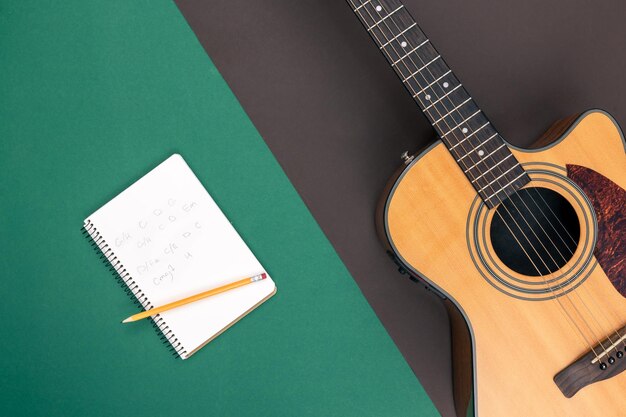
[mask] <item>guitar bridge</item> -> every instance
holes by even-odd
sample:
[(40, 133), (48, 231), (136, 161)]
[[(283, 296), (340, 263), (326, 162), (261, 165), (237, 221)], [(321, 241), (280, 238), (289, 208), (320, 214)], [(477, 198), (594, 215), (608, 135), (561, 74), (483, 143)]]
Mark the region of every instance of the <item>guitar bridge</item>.
[(615, 335), (606, 339), (597, 345), (591, 350), (561, 371), (554, 377), (554, 381), (561, 391), (567, 398), (571, 398), (581, 389), (593, 383), (608, 379), (623, 372), (626, 368), (626, 325), (620, 329), (615, 331)]

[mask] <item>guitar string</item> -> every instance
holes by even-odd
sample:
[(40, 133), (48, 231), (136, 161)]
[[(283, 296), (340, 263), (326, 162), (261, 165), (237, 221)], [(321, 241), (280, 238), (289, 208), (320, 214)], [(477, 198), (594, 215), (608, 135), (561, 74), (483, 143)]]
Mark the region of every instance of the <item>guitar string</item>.
[[(601, 314), (606, 323), (613, 327), (615, 335), (618, 337), (618, 341), (622, 339), (622, 336), (619, 330), (619, 321), (616, 328), (614, 324), (614, 320), (609, 319), (604, 309), (600, 308), (595, 298), (588, 288), (582, 284), (581, 289), (582, 287), (593, 303), (596, 310), (600, 311)], [(554, 212), (538, 190), (534, 189), (536, 194), (543, 201), (545, 206), (556, 220), (571, 242), (575, 245), (578, 243), (564, 225), (558, 216)], [(562, 242), (572, 258), (574, 255), (575, 251), (570, 248), (561, 234), (554, 225), (553, 222), (549, 221), (549, 216), (545, 214), (542, 208), (537, 203), (535, 199), (533, 202), (537, 208), (548, 221), (548, 223)], [(619, 343), (616, 345), (613, 341), (611, 335), (606, 336), (616, 352), (620, 352), (618, 348)], [(622, 340), (622, 345), (626, 348), (626, 340)], [(600, 323), (596, 320), (596, 324), (601, 327)], [(565, 259), (561, 253), (561, 256), (565, 262)], [(579, 298), (583, 298), (577, 293)]]
[[(513, 193), (530, 214), (545, 236), (550, 242), (565, 264), (569, 262), (552, 239), (534, 213), (523, 199), (519, 193)], [(526, 218), (522, 215), (521, 210), (517, 209), (518, 212), (523, 219), (547, 254), (557, 270), (560, 269), (558, 262), (553, 257)], [(578, 291), (574, 291), (574, 293), (587, 311), (596, 324), (599, 334), (602, 334), (602, 327), (596, 316), (591, 310)], [(573, 257), (574, 253), (567, 245), (561, 235), (556, 229), (550, 220), (541, 209), (534, 198), (531, 195), (531, 200), (543, 215), (544, 218), (557, 234), (568, 250)], [(592, 333), (594, 338), (599, 341), (600, 346), (604, 352), (608, 352), (604, 346), (603, 341), (592, 327), (592, 326), (585, 321), (584, 323)], [(611, 337), (609, 333), (608, 338), (612, 347), (614, 344)], [(536, 195), (542, 196), (534, 186), (529, 188), (535, 188)], [(509, 200), (514, 203), (513, 194)], [(545, 199), (542, 198), (546, 206), (549, 207)], [(573, 304), (573, 300), (569, 301)]]
[[(535, 237), (540, 244), (551, 259), (557, 269), (559, 269), (559, 266), (545, 246), (526, 218), (522, 213), (513, 200), (511, 198), (511, 202), (515, 208)], [(594, 338), (599, 341), (599, 343), (603, 350), (606, 351), (606, 349), (603, 344), (602, 340), (598, 337), (592, 326), (588, 323), (584, 316), (579, 310), (575, 303), (568, 296), (566, 297), (576, 312), (578, 316), (582, 321), (590, 332), (592, 333)], [(520, 226), (515, 219), (508, 210), (507, 205), (503, 205), (509, 215), (525, 238), (537, 255), (548, 271), (551, 271), (542, 257), (528, 238)], [(397, 40), (400, 36), (404, 37), (405, 41), (409, 41), (408, 40), (405, 35), (405, 32), (400, 31), (398, 35), (389, 40), (386, 35), (382, 29), (380, 30), (386, 41), (384, 45), (388, 45), (391, 43), (392, 48), (393, 48), (395, 53), (400, 57), (401, 55), (396, 51), (395, 47), (391, 41), (393, 40)], [(501, 215), (499, 216), (503, 221), (503, 222), (507, 227), (512, 236), (516, 239), (517, 242), (525, 253), (539, 274), (543, 277), (543, 276), (534, 263), (532, 259), (517, 238), (511, 229), (506, 223), (506, 222)], [(518, 197), (522, 202), (526, 208), (531, 214), (539, 226), (544, 232), (562, 258), (564, 258), (560, 252), (558, 248), (554, 243), (550, 237), (545, 231), (542, 226), (536, 218), (533, 213), (526, 204), (521, 198), (518, 193)], [(602, 333), (601, 327), (597, 319), (591, 310), (582, 298), (580, 294), (576, 293), (579, 299), (592, 317), (598, 326), (600, 334)], [(374, 26), (377, 26), (389, 16), (393, 13), (396, 13), (395, 12), (387, 13), (384, 18), (379, 12), (377, 13), (380, 19), (379, 21), (374, 20)], [(428, 65), (426, 65), (422, 67), (422, 70), (427, 68), (433, 79), (435, 78), (430, 69)], [(409, 52), (407, 55), (417, 70), (418, 67), (413, 60)], [(460, 111), (458, 109), (462, 106), (458, 106), (458, 107), (447, 113), (447, 115), (451, 115), (453, 111), (457, 111), (460, 115)], [(393, 36), (393, 32), (387, 23), (384, 24)], [(397, 29), (400, 30), (400, 28), (395, 20), (391, 19), (394, 23)], [(533, 197), (529, 194), (534, 204), (538, 206), (537, 202), (535, 201)], [(408, 67), (403, 61), (404, 65), (410, 74), (411, 70)], [(414, 78), (414, 79), (420, 88), (421, 86), (418, 79)], [(446, 104), (442, 100), (442, 103), (445, 109), (448, 110)], [(544, 214), (544, 218), (551, 224), (550, 220)], [(419, 55), (418, 56), (423, 65), (425, 64)], [(426, 91), (427, 87), (421, 89), (421, 92)], [(444, 120), (449, 129), (449, 126), (447, 120)], [(372, 17), (371, 12), (370, 14), (368, 9), (368, 16)], [(441, 115), (438, 110), (435, 105), (435, 110)], [(555, 292), (551, 289), (553, 296), (555, 296)], [(491, 155), (492, 162), (496, 162), (495, 161)], [(480, 164), (481, 160), (473, 166)], [(547, 286), (548, 284), (544, 278), (544, 282)], [(566, 308), (562, 307), (566, 313), (567, 313)], [(502, 203), (502, 201), (498, 196), (498, 200)], [(564, 290), (561, 293), (562, 296), (564, 294)], [(610, 340), (612, 345), (613, 345), (612, 339)], [(381, 3), (381, 11), (383, 7)], [(421, 72), (421, 69), (416, 72)], [(413, 89), (409, 82), (408, 86), (409, 85)], [(410, 75), (407, 79), (412, 77)], [(538, 192), (536, 189), (535, 191), (537, 194)], [(592, 346), (591, 349), (595, 351)], [(502, 172), (501, 168), (498, 169)], [(563, 260), (567, 263), (566, 259)], [(462, 148), (465, 148), (464, 144)], [(489, 187), (492, 189), (493, 191), (493, 187)], [(444, 118), (448, 116), (444, 116), (443, 120)], [(534, 188), (533, 186), (529, 188)], [(372, 33), (375, 35), (375, 32)], [(504, 175), (504, 172), (501, 174)], [(399, 8), (395, 10), (399, 10)], [(401, 59), (404, 60), (406, 58)], [(498, 166), (497, 164), (494, 166)], [(585, 336), (585, 340), (587, 340)], [(438, 119), (441, 120), (442, 118)], [(472, 149), (475, 150), (475, 148)], [(474, 158), (469, 158), (472, 159)], [(570, 319), (571, 321), (571, 316)], [(589, 345), (588, 341), (587, 342)]]
[[(541, 275), (546, 285), (548, 284), (541, 272), (534, 262), (532, 258), (528, 253), (511, 228), (507, 223), (499, 212), (496, 212), (502, 220), (505, 225), (518, 244), (522, 249), (533, 265), (537, 271), (539, 275)], [(507, 205), (503, 205), (509, 216), (513, 221), (524, 237), (545, 267), (548, 271), (550, 270), (543, 258), (539, 253), (530, 240), (526, 235), (521, 227), (512, 215), (506, 206)], [(561, 307), (570, 320), (575, 326), (574, 327), (576, 328), (591, 350), (593, 350), (593, 348), (589, 342), (585, 334), (578, 326), (562, 303), (562, 301), (557, 299), (558, 303)], [(378, 12), (379, 19), (378, 21), (374, 19), (370, 12), (367, 9), (369, 17), (373, 19), (374, 24), (372, 28), (378, 25), (386, 19)], [(579, 312), (575, 304), (568, 299), (578, 314), (579, 318), (589, 327), (585, 320), (583, 315)], [(419, 68), (415, 63), (409, 53), (408, 56), (415, 68)], [(379, 28), (382, 34), (388, 42), (384, 44), (389, 44), (387, 37), (383, 30)], [(430, 70), (427, 65), (421, 67), (422, 69), (427, 68), (432, 77), (434, 78), (434, 76)], [(403, 60), (403, 57), (402, 62), (406, 69), (411, 73), (411, 71), (408, 66)], [(386, 22), (385, 25), (392, 35), (394, 33)], [(393, 43), (391, 43), (392, 49), (393, 47), (395, 53), (400, 57)], [(448, 127), (450, 131), (455, 129), (451, 129), (447, 121), (444, 116), (444, 121)], [(551, 287), (550, 290), (554, 298), (558, 298)], [(499, 191), (493, 194), (498, 199), (501, 204), (502, 201), (497, 195)], [(514, 203), (513, 204), (519, 213), (523, 218), (520, 211)], [(447, 111), (448, 109), (444, 101), (442, 104)], [(420, 88), (421, 86), (419, 82), (415, 77), (415, 80)], [(441, 117), (441, 114), (435, 105), (435, 109)], [(418, 57), (423, 65), (424, 62), (419, 55)], [(404, 76), (401, 71), (400, 67), (397, 67), (402, 76)], [(397, 29), (400, 29), (395, 21), (394, 22)], [(471, 163), (474, 163), (473, 159), (470, 154)], [(492, 191), (495, 191), (492, 186), (489, 185)], [(464, 152), (465, 150), (465, 145), (462, 145)], [(449, 111), (448, 114), (452, 114), (452, 111)], [(380, 5), (382, 11), (383, 7), (384, 6)], [(408, 40), (405, 36), (405, 41), (409, 41)], [(408, 85), (413, 89), (410, 83)], [(387, 13), (387, 17), (391, 14)], [(426, 106), (422, 103), (421, 103), (425, 108)], [(377, 40), (382, 44), (378, 39), (376, 35)], [(490, 184), (495, 181), (497, 180), (493, 180)], [(375, 32), (372, 33), (376, 36)], [(495, 177), (494, 173), (491, 174)], [(421, 101), (418, 97), (418, 101)], [(425, 87), (422, 91), (426, 89)]]
[[(554, 242), (543, 226), (536, 217), (532, 210), (528, 206), (518, 193), (514, 193), (522, 204), (523, 204), (543, 233), (546, 236), (565, 264), (567, 264), (568, 260), (562, 253), (558, 246)], [(582, 297), (578, 291), (572, 292), (576, 295), (589, 314), (595, 322), (600, 334), (602, 334), (602, 327), (598, 320)], [(554, 258), (531, 227), (533, 233), (548, 255), (552, 261), (557, 270), (559, 269), (559, 264)], [(603, 351), (607, 351), (602, 341), (590, 325), (587, 326), (597, 340), (601, 340), (600, 345)], [(531, 199), (540, 211), (543, 212), (535, 200), (531, 196)], [(552, 223), (544, 213), (544, 217), (553, 228)], [(570, 252), (573, 258), (574, 253), (566, 246), (566, 247)], [(613, 344), (610, 335), (608, 337), (611, 344)], [(563, 240), (558, 231), (557, 230), (557, 235)], [(513, 201), (513, 197), (511, 195), (511, 201)], [(530, 228), (530, 223), (526, 222)], [(536, 191), (538, 195), (540, 195), (538, 191)]]
[[(542, 275), (540, 270), (536, 265), (532, 258), (528, 253), (511, 228), (498, 211), (497, 213), (502, 220), (505, 225), (520, 247), (524, 252), (531, 262), (539, 274)], [(519, 224), (511, 214), (505, 204), (504, 206), (503, 206), (517, 227), (522, 233), (522, 234), (531, 247), (535, 252), (539, 258), (544, 264), (545, 268), (549, 270), (545, 262), (534, 246), (530, 241)], [(591, 346), (584, 333), (575, 323), (571, 316), (560, 300), (558, 300), (558, 304), (562, 307), (563, 310), (574, 325), (583, 338), (587, 343), (587, 344), (591, 349)], [(371, 27), (378, 25), (373, 17), (367, 8), (368, 14), (375, 24)], [(404, 61), (401, 61), (410, 74), (411, 71)], [(416, 68), (418, 67), (413, 60), (409, 53), (408, 54), (411, 61)], [(397, 55), (400, 56), (394, 46), (392, 42), (391, 45)], [(378, 22), (383, 22), (382, 15), (378, 14), (380, 19), (379, 18)], [(385, 25), (392, 34), (393, 32), (386, 22)], [(386, 34), (381, 29), (381, 33), (385, 38), (387, 40)], [(493, 194), (499, 199), (501, 204), (502, 200), (497, 196), (498, 193)], [(415, 80), (420, 88), (421, 86), (419, 82), (416, 78)], [(450, 127), (448, 123), (447, 120), (444, 120), (449, 129)], [(442, 101), (442, 103), (447, 111), (447, 106)], [(557, 298), (553, 290), (551, 289), (552, 294)], [(584, 322), (584, 317), (580, 314), (579, 315)], [(397, 67), (402, 76), (403, 75), (399, 67)], [(435, 110), (441, 115), (438, 110), (435, 105)], [(432, 73), (429, 67), (428, 70), (434, 78)], [(409, 82), (409, 87), (414, 91), (410, 83)], [(417, 57), (424, 63), (420, 56)], [(474, 162), (472, 157), (470, 158), (472, 163)], [(399, 28), (396, 21), (396, 26), (399, 30)], [(494, 191), (493, 186), (489, 187)], [(572, 304), (576, 310), (576, 306), (572, 303)], [(405, 36), (405, 41), (409, 41), (408, 40)], [(423, 92), (426, 88), (422, 89), (422, 93)], [(385, 44), (389, 44), (389, 41), (385, 43)], [(382, 44), (378, 39), (376, 35), (377, 40)], [(381, 4), (381, 11), (383, 6)], [(373, 33), (375, 36), (376, 34), (374, 31)], [(421, 101), (418, 97), (418, 101)], [(464, 144), (462, 148), (465, 148)], [(544, 278), (544, 282), (547, 284)], [(448, 130), (453, 130), (452, 128)], [(496, 176), (493, 173), (491, 174)], [(422, 103), (422, 105), (426, 106)], [(453, 112), (449, 112), (450, 114)], [(389, 14), (386, 15), (389, 16)], [(518, 211), (519, 214), (519, 208)], [(473, 164), (476, 165), (478, 164)]]
[[(562, 254), (558, 248), (554, 243), (550, 237), (543, 228), (541, 224), (536, 218), (533, 213), (525, 202), (521, 198), (518, 194), (518, 197), (522, 202), (526, 208), (531, 214), (544, 233), (555, 247), (555, 248), (563, 260), (567, 263), (567, 261)], [(580, 301), (582, 302), (586, 309), (592, 317), (598, 327), (601, 327), (598, 320), (593, 313), (589, 307), (578, 293), (576, 293)], [(572, 305), (577, 311), (579, 316), (583, 321), (588, 328), (594, 335), (595, 339), (597, 336), (594, 331), (592, 327), (588, 324), (584, 318), (584, 317), (578, 310), (576, 306), (573, 302), (573, 301), (568, 299)], [(530, 196), (533, 201), (533, 202), (540, 210), (544, 217), (548, 222), (553, 229), (557, 232), (557, 234), (562, 240), (562, 238), (559, 233), (554, 227), (549, 219), (541, 209), (535, 200), (532, 196)], [(531, 230), (535, 236), (542, 245), (547, 254), (548, 254), (553, 262), (557, 268), (558, 270), (558, 265), (543, 243), (539, 238), (532, 228), (531, 229)], [(392, 40), (396, 40), (399, 36), (404, 34), (404, 32), (401, 32), (390, 40), (389, 40), (383, 45), (388, 45)], [(616, 351), (617, 349), (610, 336), (608, 338), (612, 346)], [(607, 318), (604, 311), (600, 309), (604, 317), (607, 322), (611, 322)], [(516, 208), (519, 214), (521, 215), (521, 212), (515, 203), (511, 200), (512, 203)], [(531, 227), (527, 220), (523, 215), (522, 217), (528, 226)], [(603, 344), (600, 340), (600, 344), (604, 351), (606, 352), (606, 350)], [(618, 330), (615, 330), (615, 332), (621, 339), (621, 336)], [(394, 33), (392, 32), (390, 27), (386, 24), (385, 24), (392, 34)], [(597, 304), (595, 304), (595, 300), (593, 297), (589, 297), (594, 301), (594, 303), (597, 309)], [(381, 28), (381, 33), (387, 38), (383, 31)], [(541, 258), (539, 254), (537, 252), (534, 247), (533, 248), (539, 257)], [(541, 196), (538, 192), (539, 191), (535, 190), (535, 193)], [(393, 21), (398, 29), (397, 22)], [(523, 234), (523, 230), (517, 225), (520, 230)], [(526, 252), (523, 248), (519, 241), (518, 242), (522, 248), (523, 249), (525, 253)], [(549, 270), (547, 266), (544, 261), (544, 266)], [(397, 51), (395, 51), (395, 47), (392, 45), (393, 48), (397, 55)], [(509, 230), (512, 234), (515, 237), (513, 233), (509, 227)], [(544, 202), (548, 208), (550, 207), (546, 204), (544, 199)], [(427, 89), (425, 87), (422, 91), (422, 92)], [(409, 57), (413, 63), (415, 66), (415, 64), (409, 56)], [(372, 17), (371, 14), (370, 14), (368, 10), (368, 14)], [(528, 253), (526, 253), (527, 257), (529, 257)], [(363, 5), (367, 4), (367, 2), (362, 4)], [(602, 333), (602, 330), (600, 330), (600, 333)], [(380, 14), (379, 12), (379, 16), (382, 17)], [(380, 22), (375, 25), (377, 25), (381, 22), (379, 21)], [(405, 65), (407, 69), (409, 68)], [(478, 164), (481, 162), (479, 160)], [(531, 262), (532, 264), (532, 258), (531, 260), (530, 258)], [(419, 82), (417, 82), (418, 84), (419, 86)], [(543, 263), (543, 259), (541, 259), (542, 261)], [(361, 6), (358, 7), (362, 7), (362, 5)], [(398, 56), (400, 56), (399, 53)], [(417, 81), (417, 79), (414, 80)], [(445, 108), (445, 103), (444, 106)], [(446, 123), (447, 125), (447, 120)], [(530, 187), (533, 188), (535, 187)], [(568, 249), (569, 251), (569, 246)], [(536, 269), (536, 264), (535, 267)], [(625, 344), (626, 346), (626, 341)]]
[[(536, 192), (539, 196), (544, 202), (544, 203), (552, 215), (557, 221), (563, 229), (571, 241), (575, 244), (577, 243), (576, 241), (565, 227), (559, 218), (554, 212), (543, 198), (540, 193)], [(604, 318), (608, 322), (612, 322), (608, 317), (604, 309), (600, 309), (594, 297), (590, 297), (594, 303), (597, 309), (599, 309)], [(615, 327), (615, 333), (618, 337), (618, 341), (622, 338), (622, 334), (620, 333), (619, 328)], [(623, 340), (622, 343), (626, 349), (626, 340)], [(620, 323), (619, 318), (617, 318), (618, 323), (618, 327), (624, 323)], [(558, 236), (562, 239), (561, 235)], [(587, 290), (588, 294), (589, 292), (588, 288)]]
[[(563, 310), (568, 317), (571, 323), (576, 329), (579, 333), (583, 339), (594, 353), (595, 355), (595, 350), (588, 341), (586, 336), (578, 326), (572, 318), (567, 310), (562, 304), (558, 296), (554, 292), (553, 288), (549, 287), (554, 299), (557, 300)], [(505, 225), (520, 247), (524, 252), (537, 271), (542, 277), (547, 286), (547, 282), (541, 273), (541, 272), (523, 246), (515, 234), (512, 230), (499, 212), (496, 212), (502, 220)], [(548, 271), (550, 270), (545, 262), (534, 246), (530, 241), (526, 235), (523, 230), (515, 220), (515, 219), (508, 210), (508, 209), (504, 204), (503, 206), (507, 211), (509, 215), (516, 225), (524, 237), (528, 242)], [(375, 20), (369, 11), (367, 7), (365, 7), (368, 13), (369, 17), (373, 20), (374, 24), (372, 27), (380, 25), (381, 22), (385, 21), (385, 18), (379, 13), (378, 14), (381, 19)], [(387, 42), (383, 44), (386, 45), (391, 44), (394, 51), (399, 57), (403, 55), (399, 55), (393, 44), (387, 37), (383, 30), (379, 29)], [(584, 318), (580, 313), (574, 303), (570, 299), (571, 304), (578, 313), (578, 314), (585, 324), (589, 327)], [(366, 21), (364, 17), (361, 12), (357, 12), (359, 8), (369, 3), (369, 1), (361, 4), (353, 10), (362, 16), (364, 21)], [(400, 60), (402, 63), (409, 72), (410, 73), (411, 71), (404, 61), (405, 57)], [(383, 45), (382, 41), (381, 43), (376, 34), (375, 31), (372, 31), (372, 35), (376, 38), (380, 45)], [(418, 67), (415, 63), (409, 53), (407, 55), (417, 70)], [(393, 32), (387, 23), (385, 22), (385, 25), (389, 31), (393, 34)], [(414, 93), (415, 91), (410, 83), (407, 84)], [(427, 65), (423, 68), (428, 69), (429, 73), (434, 77)], [(404, 34), (400, 34), (405, 38), (405, 43), (406, 41), (408, 45), (408, 40)], [(415, 78), (414, 78), (418, 86), (421, 87), (419, 81)], [(444, 121), (450, 129), (448, 122), (444, 116)], [(397, 28), (400, 29), (397, 24), (397, 22), (391, 19), (395, 23)], [(434, 106), (436, 111), (440, 114), (438, 115), (441, 116), (438, 109)], [(496, 195), (495, 195), (501, 203), (503, 201)], [(402, 76), (402, 72), (398, 66), (398, 70)], [(421, 90), (422, 92), (426, 90), (428, 86)], [(521, 213), (515, 204), (513, 203), (516, 207), (521, 216)], [(447, 111), (448, 110), (446, 105), (442, 102)], [(424, 103), (420, 103), (425, 107), (428, 107)], [(394, 39), (396, 40), (401, 36), (399, 35)], [(383, 4), (381, 4), (380, 6), (382, 11)], [(470, 158), (474, 163), (473, 159), (470, 154)], [(448, 115), (453, 114), (451, 110)], [(390, 16), (389, 12), (386, 16)], [(489, 186), (493, 190), (493, 186)], [(462, 148), (465, 148), (464, 144)], [(449, 131), (454, 130), (453, 128)], [(417, 99), (421, 102), (419, 98)], [(352, 3), (355, 7), (354, 3)], [(424, 64), (423, 59), (422, 62)], [(503, 190), (497, 191), (499, 192)], [(418, 56), (421, 59), (422, 58)], [(465, 167), (466, 166), (464, 162)]]
[[(547, 249), (539, 237), (531, 226), (526, 217), (522, 215), (522, 213), (513, 200), (511, 198), (511, 202), (515, 207), (518, 213), (522, 218), (526, 224), (531, 230), (533, 234), (537, 239), (542, 246), (545, 251), (551, 259), (554, 264), (555, 264), (556, 268), (556, 269), (560, 269), (558, 264)], [(583, 322), (591, 333), (593, 334), (595, 339), (599, 340), (599, 344), (606, 353), (606, 349), (603, 344), (602, 340), (599, 339), (591, 325), (585, 320), (584, 316), (578, 309), (575, 303), (568, 297), (566, 297), (578, 314), (578, 315)], [(523, 204), (533, 217), (535, 221), (539, 226), (563, 259), (566, 264), (568, 260), (564, 258), (564, 257), (558, 248), (554, 243), (541, 224), (537, 219), (526, 203), (521, 198), (518, 193), (518, 197)], [(523, 230), (515, 220), (507, 209), (507, 211), (510, 217), (511, 217), (518, 227), (535, 252), (542, 262), (548, 271), (550, 271), (550, 269), (547, 265), (546, 263), (538, 252), (534, 247), (523, 231)], [(576, 293), (580, 301), (581, 301), (585, 308), (592, 317), (598, 327), (599, 328), (600, 328), (599, 332), (602, 333), (601, 326), (598, 320), (587, 304), (584, 300), (580, 295), (581, 294)], [(401, 36), (405, 37), (405, 41), (408, 40), (404, 34), (407, 31), (401, 31), (398, 35), (394, 36), (391, 40), (388, 40), (386, 35), (382, 29), (380, 29), (381, 32), (386, 39), (388, 41), (383, 44), (381, 42), (381, 45), (385, 45), (385, 46), (391, 43), (391, 41), (396, 40)], [(390, 15), (389, 12), (384, 18), (379, 12), (378, 14), (380, 18), (382, 19), (378, 21), (378, 24), (374, 19), (374, 26), (378, 26), (387, 17)], [(535, 264), (534, 263), (531, 258), (523, 247), (523, 245), (518, 241), (520, 240), (516, 239), (518, 244), (519, 244), (522, 249), (531, 262), (531, 263)], [(544, 215), (544, 219), (547, 220), (550, 225), (556, 230), (547, 216), (546, 217), (542, 210), (540, 210)], [(530, 193), (529, 195), (534, 204), (539, 208), (538, 204), (537, 203)], [(407, 54), (407, 55), (413, 64), (416, 68), (417, 70), (417, 67), (414, 62), (410, 56), (411, 53)], [(391, 29), (388, 24), (384, 24), (393, 36), (393, 32)], [(401, 29), (398, 26), (397, 21), (396, 21), (392, 19), (392, 20), (396, 26), (397, 29)], [(421, 69), (428, 68), (428, 70), (434, 78), (433, 74), (432, 73), (428, 67), (428, 65), (425, 66)], [(514, 238), (515, 238), (515, 235), (512, 230), (508, 227), (507, 227)], [(611, 337), (609, 336), (609, 340), (615, 349), (617, 349), (616, 348), (613, 343)], [(396, 50), (394, 45), (392, 43), (392, 47), (398, 56), (400, 56)], [(419, 82), (415, 77), (415, 80), (417, 83), (420, 88), (421, 86)], [(421, 92), (425, 91), (428, 87), (421, 89)], [(447, 111), (447, 106), (442, 101), (442, 103), (446, 109)], [(407, 65), (405, 65), (406, 69), (410, 71)], [(368, 10), (368, 14), (371, 18), (372, 17), (371, 15)], [(448, 116), (449, 115), (453, 112), (451, 111), (452, 112), (448, 112)], [(536, 189), (535, 192), (536, 193), (540, 195)], [(591, 298), (595, 303), (595, 298), (594, 300), (592, 296)], [(616, 329), (616, 332), (619, 336), (619, 333)], [(476, 165), (483, 161), (479, 161)], [(416, 71), (421, 73), (421, 70)], [(409, 85), (412, 90), (412, 87), (409, 83)], [(492, 156), (492, 161), (495, 162), (493, 158)], [(549, 209), (549, 207), (546, 202), (546, 205)], [(506, 226), (506, 222), (502, 219), (505, 224)], [(544, 278), (544, 282), (547, 284), (547, 283)], [(554, 291), (550, 291), (554, 294), (555, 296)], [(421, 56), (418, 56), (420, 59), (421, 60)], [(498, 198), (501, 202), (503, 201), (502, 200)], [(541, 275), (540, 271), (537, 272)], [(367, 3), (363, 3), (364, 6)], [(407, 77), (411, 79), (411, 76)], [(459, 109), (462, 106), (458, 106)], [(611, 320), (607, 320), (608, 323)], [(537, 270), (538, 268), (534, 265)], [(381, 6), (381, 11), (382, 9), (382, 4)], [(399, 7), (396, 11), (400, 9)], [(457, 109), (456, 111), (460, 113)], [(445, 122), (447, 124), (448, 124), (446, 120)], [(604, 314), (604, 311), (601, 312)], [(391, 13), (395, 13), (395, 11)], [(402, 60), (404, 59), (406, 58), (402, 58)], [(423, 59), (422, 62), (424, 64)], [(535, 187), (531, 187), (529, 188), (533, 188)], [(557, 230), (557, 234), (559, 234), (558, 232)], [(500, 171), (502, 171), (501, 168)], [(545, 199), (544, 202), (545, 204)]]
[[(533, 260), (529, 255), (524, 247), (519, 240), (516, 235), (513, 231), (509, 226), (500, 213), (498, 213), (503, 222), (507, 227), (507, 228), (518, 244), (522, 249), (540, 275), (541, 275), (541, 273), (537, 267)], [(591, 349), (593, 349), (590, 345), (584, 333), (580, 329), (573, 319), (571, 317), (569, 313), (562, 304), (560, 300), (557, 300), (563, 310), (570, 320), (570, 321), (575, 328), (580, 334), (583, 339)], [(523, 232), (523, 231), (519, 225), (515, 220), (509, 213), (509, 215), (514, 221), (526, 239), (530, 244), (530, 242)], [(373, 32), (372, 32), (378, 42), (382, 45), (383, 43), (379, 40), (377, 35), (376, 34), (374, 30)], [(412, 58), (409, 53), (409, 58), (415, 67), (418, 68), (418, 67), (412, 59)], [(370, 12), (366, 9), (368, 12), (368, 14), (373, 21), (375, 23), (377, 22), (376, 21), (372, 16)], [(410, 73), (411, 71), (408, 67), (404, 61), (401, 62)], [(396, 50), (392, 43), (392, 47), (398, 56), (401, 56)], [(387, 41), (387, 37), (383, 31), (381, 29), (381, 32), (386, 39)], [(420, 83), (416, 78), (415, 80), (420, 88), (421, 87)], [(398, 71), (403, 75), (401, 70), (398, 66)], [(385, 24), (390, 31), (392, 33), (393, 33), (387, 24)], [(411, 86), (409, 82), (409, 87), (414, 91), (412, 86)], [(450, 127), (448, 124), (447, 119), (445, 122), (448, 126), (448, 128)], [(555, 295), (553, 290), (551, 290), (553, 296)], [(422, 92), (427, 89), (423, 88)], [(435, 111), (436, 109), (438, 113), (438, 110), (435, 106)], [(389, 41), (384, 44), (389, 44)], [(380, 14), (379, 15), (379, 17), (383, 17)], [(409, 41), (407, 40), (405, 36), (405, 41)], [(541, 256), (537, 254), (540, 258), (541, 260)], [(532, 244), (530, 245), (535, 249)], [(361, 4), (364, 5), (368, 3), (366, 3)], [(554, 298), (557, 299), (556, 295)], [(493, 191), (493, 187), (491, 187), (492, 189)], [(417, 99), (420, 101), (422, 100)], [(382, 10), (382, 5), (381, 8)], [(397, 27), (397, 22), (396, 25)], [(432, 72), (431, 75), (432, 77)]]

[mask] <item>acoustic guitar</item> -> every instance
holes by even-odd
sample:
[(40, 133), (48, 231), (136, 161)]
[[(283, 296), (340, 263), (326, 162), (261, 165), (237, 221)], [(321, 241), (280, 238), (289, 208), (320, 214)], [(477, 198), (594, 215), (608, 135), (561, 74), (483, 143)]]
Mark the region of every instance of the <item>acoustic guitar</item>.
[(472, 410), (477, 416), (626, 416), (626, 325), (626, 143), (616, 121), (604, 111), (591, 110), (558, 122), (530, 149), (521, 149), (506, 143), (402, 4), (395, 0), (348, 0), (351, 7), (436, 131), (440, 139), (419, 154), (403, 156), (404, 163), (385, 191), (378, 209), (378, 227), (381, 238), (396, 262), (413, 277), (429, 286), (446, 300), (452, 319), (456, 407), (461, 416)]

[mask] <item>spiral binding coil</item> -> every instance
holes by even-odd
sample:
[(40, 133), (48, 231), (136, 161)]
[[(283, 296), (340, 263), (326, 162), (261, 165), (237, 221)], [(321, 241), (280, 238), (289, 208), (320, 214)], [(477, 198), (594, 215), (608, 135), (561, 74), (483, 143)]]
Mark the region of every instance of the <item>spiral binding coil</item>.
[[(103, 262), (108, 265), (110, 271), (124, 289), (127, 294), (131, 295), (134, 303), (141, 306), (146, 310), (152, 309), (153, 306), (127, 270), (115, 254), (113, 250), (107, 243), (90, 220), (86, 220), (81, 230), (85, 236), (90, 238), (92, 246), (100, 251), (100, 257)], [(153, 326), (164, 343), (169, 343), (171, 352), (176, 356), (182, 357), (188, 353), (173, 332), (169, 327), (161, 316), (157, 314), (151, 317)]]

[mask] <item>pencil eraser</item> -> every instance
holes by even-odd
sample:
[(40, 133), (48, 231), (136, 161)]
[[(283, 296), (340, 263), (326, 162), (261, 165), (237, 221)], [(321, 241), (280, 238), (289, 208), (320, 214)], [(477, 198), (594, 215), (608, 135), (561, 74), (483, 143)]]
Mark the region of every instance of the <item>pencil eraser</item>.
[(267, 278), (267, 274), (266, 273), (262, 273), (261, 275), (261, 279), (265, 279)]

